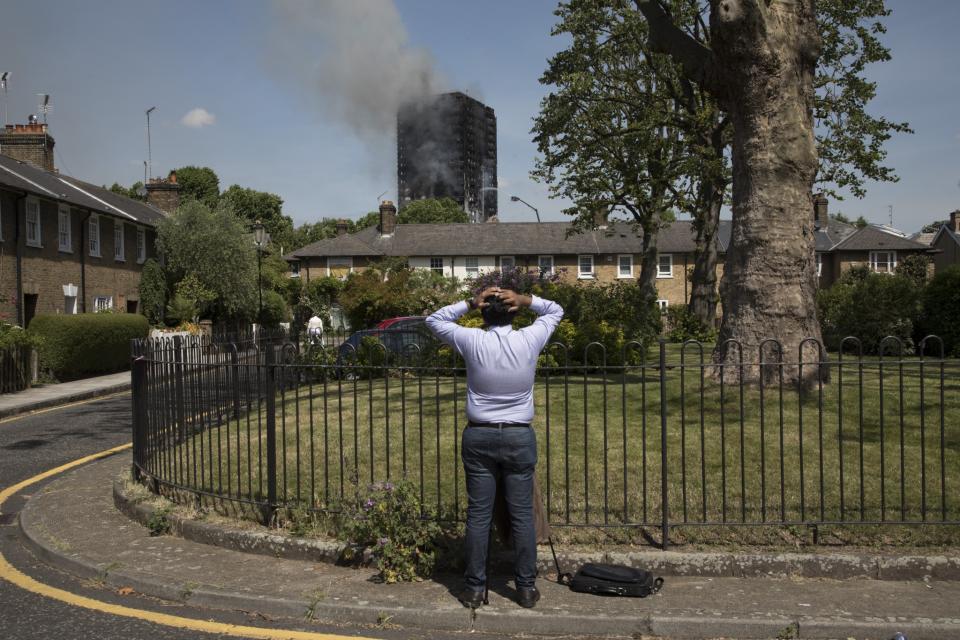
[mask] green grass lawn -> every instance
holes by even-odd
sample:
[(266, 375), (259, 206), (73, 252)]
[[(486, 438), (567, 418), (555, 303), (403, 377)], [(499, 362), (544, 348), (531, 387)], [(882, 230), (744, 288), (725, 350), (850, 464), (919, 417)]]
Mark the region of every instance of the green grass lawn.
[[(793, 386), (720, 384), (689, 350), (686, 369), (670, 368), (666, 375), (666, 480), (670, 523), (698, 523), (960, 521), (960, 369), (957, 362), (926, 362), (921, 376), (919, 361), (884, 363), (882, 376), (876, 359), (830, 367), (830, 380), (801, 395)], [(278, 496), (283, 503), (334, 509), (369, 482), (407, 478), (419, 486), (426, 506), (448, 515), (462, 514), (466, 501), (458, 437), (465, 424), (465, 379), (425, 371), (365, 379), (304, 382), (281, 393), (276, 400)], [(537, 379), (535, 395), (539, 457), (538, 474), (553, 523), (575, 525), (658, 525), (662, 516), (662, 416), (659, 370), (637, 366), (600, 372), (576, 370), (546, 372)], [(188, 484), (242, 498), (266, 494), (265, 404), (240, 417), (193, 436), (172, 450), (166, 465)], [(679, 364), (678, 349), (671, 349), (669, 363)], [(208, 469), (204, 478), (192, 475), (195, 467)]]

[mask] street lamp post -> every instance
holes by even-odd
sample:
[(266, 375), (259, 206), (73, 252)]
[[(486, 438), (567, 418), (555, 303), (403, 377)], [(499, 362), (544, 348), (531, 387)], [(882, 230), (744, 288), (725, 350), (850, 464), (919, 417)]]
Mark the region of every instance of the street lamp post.
[(539, 213), (537, 209), (528, 203), (517, 196), (513, 195), (510, 198), (512, 202), (520, 202), (524, 204), (533, 210), (536, 215), (536, 217), (539, 224), (540, 220)]
[(258, 266), (258, 313), (257, 320), (258, 328), (262, 321), (262, 313), (263, 309), (262, 300), (262, 250), (269, 241), (269, 236), (260, 220), (258, 220), (253, 224), (254, 238), (254, 242), (257, 248)]

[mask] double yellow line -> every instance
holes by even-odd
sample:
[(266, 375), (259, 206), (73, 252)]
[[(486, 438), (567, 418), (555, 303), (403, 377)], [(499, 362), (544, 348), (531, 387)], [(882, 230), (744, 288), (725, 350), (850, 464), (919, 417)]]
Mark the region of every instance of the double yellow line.
[[(356, 636), (347, 636), (301, 631), (253, 627), (182, 617), (108, 603), (79, 595), (41, 583), (13, 567), (0, 552), (0, 578), (30, 592), (74, 606), (112, 615), (135, 619), (175, 628), (234, 637), (273, 640), (364, 640)], [(12, 496), (23, 489), (51, 477), (92, 461), (100, 459), (131, 448), (132, 444), (127, 443), (71, 462), (49, 470), (6, 488), (0, 491), (0, 513), (5, 502)]]

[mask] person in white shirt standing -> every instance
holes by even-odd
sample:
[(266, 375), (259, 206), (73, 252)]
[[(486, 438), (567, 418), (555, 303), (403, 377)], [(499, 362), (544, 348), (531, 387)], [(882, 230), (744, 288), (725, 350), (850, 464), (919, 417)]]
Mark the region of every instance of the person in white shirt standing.
[[(510, 516), (515, 552), (514, 572), (518, 603), (525, 608), (533, 607), (541, 596), (535, 586), (536, 570), (536, 539), (533, 510), (533, 475), (537, 460), (536, 436), (531, 426), (534, 415), (533, 388), (538, 357), (563, 316), (563, 309), (555, 302), (497, 287), (489, 287), (470, 300), (442, 307), (426, 319), (427, 326), (441, 340), (455, 349), (465, 360), (467, 372), (467, 425), (462, 434), (461, 455), (465, 470), (468, 499), (465, 545), (466, 549), (465, 586), (458, 599), (467, 607), (476, 608), (482, 604), (485, 586), (488, 543), (497, 483), (501, 479)], [(480, 309), (486, 326), (482, 329), (461, 327), (455, 321), (472, 309)], [(539, 316), (532, 325), (515, 331), (511, 324), (521, 307), (528, 307)]]

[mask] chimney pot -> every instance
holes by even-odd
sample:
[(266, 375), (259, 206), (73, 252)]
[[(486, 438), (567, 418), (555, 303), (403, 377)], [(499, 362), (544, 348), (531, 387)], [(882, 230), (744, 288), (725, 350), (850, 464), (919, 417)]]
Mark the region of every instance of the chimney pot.
[(950, 213), (949, 221), (951, 230), (956, 233), (960, 233), (960, 208)]
[(381, 202), (379, 209), (380, 213), (380, 221), (379, 230), (381, 236), (388, 236), (394, 233), (397, 223), (397, 209), (391, 200), (385, 200)]

